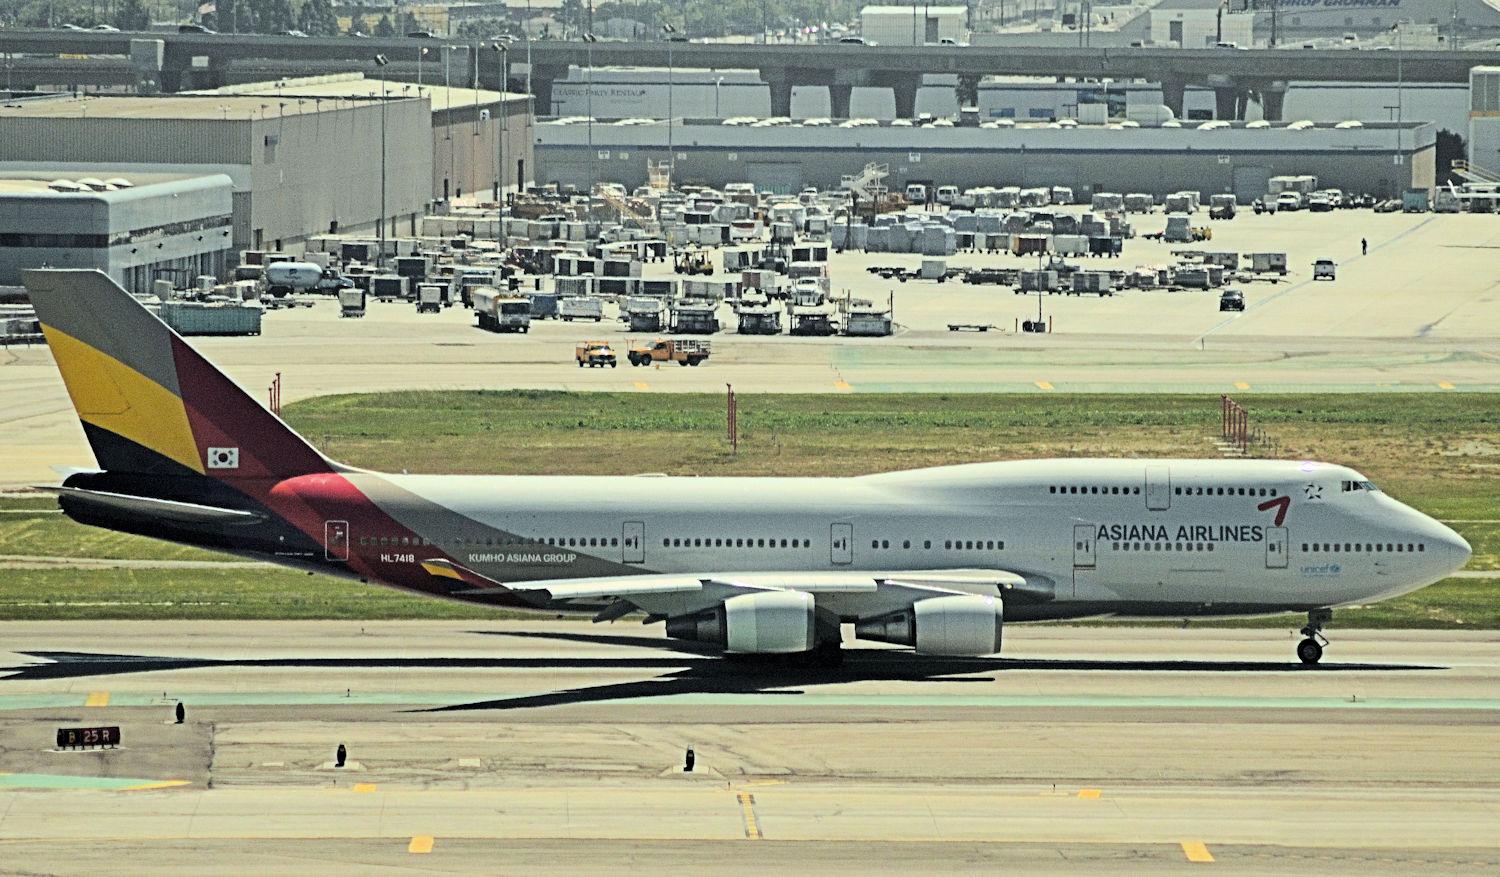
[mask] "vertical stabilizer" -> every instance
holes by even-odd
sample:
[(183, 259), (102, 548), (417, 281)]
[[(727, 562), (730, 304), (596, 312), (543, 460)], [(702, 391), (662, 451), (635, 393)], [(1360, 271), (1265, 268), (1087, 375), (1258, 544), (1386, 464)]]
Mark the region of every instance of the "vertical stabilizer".
[(197, 474), (228, 482), (246, 479), (279, 479), (334, 470), (333, 464), (198, 353), (104, 273), (95, 270), (39, 269), (24, 271), (23, 279), (46, 337), (100, 467), (107, 471), (167, 476)]

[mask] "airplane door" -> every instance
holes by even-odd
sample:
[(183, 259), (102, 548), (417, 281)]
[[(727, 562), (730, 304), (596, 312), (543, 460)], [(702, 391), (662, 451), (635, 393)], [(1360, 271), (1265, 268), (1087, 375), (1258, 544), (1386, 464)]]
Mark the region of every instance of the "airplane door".
[(831, 563), (841, 565), (847, 565), (853, 563), (853, 545), (852, 524), (846, 523), (833, 523), (831, 527)]
[(1096, 565), (1095, 538), (1096, 534), (1096, 526), (1089, 524), (1074, 525), (1074, 569), (1093, 569)]
[(644, 563), (644, 522), (628, 521), (622, 524), (622, 563)]
[(1288, 530), (1284, 527), (1272, 527), (1267, 529), (1265, 538), (1266, 548), (1266, 568), (1271, 569), (1285, 569), (1288, 565), (1288, 555), (1287, 548)]
[(1096, 541), (1097, 529), (1095, 524), (1075, 524), (1073, 535), (1073, 587), (1070, 592), (1058, 596), (1073, 596), (1077, 595), (1079, 582), (1088, 578), (1096, 567)]
[(325, 524), (325, 559), (333, 561), (347, 561), (349, 557), (349, 525), (347, 521), (335, 520), (327, 520)]
[(1146, 506), (1148, 510), (1167, 510), (1170, 506), (1171, 489), (1169, 468), (1165, 466), (1147, 466), (1146, 471)]

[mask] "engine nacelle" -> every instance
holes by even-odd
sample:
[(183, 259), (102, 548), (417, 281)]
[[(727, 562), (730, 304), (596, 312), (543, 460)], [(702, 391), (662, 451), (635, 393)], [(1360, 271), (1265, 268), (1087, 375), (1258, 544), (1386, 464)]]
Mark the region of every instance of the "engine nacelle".
[(812, 594), (795, 591), (764, 591), (732, 597), (713, 609), (666, 620), (666, 632), (669, 637), (716, 644), (730, 652), (754, 654), (787, 654), (811, 651), (818, 645), (815, 602)]
[(909, 609), (858, 621), (855, 626), (856, 636), (863, 639), (914, 646), (917, 653), (948, 656), (982, 656), (998, 653), (1001, 649), (1004, 605), (998, 596), (954, 595), (919, 600)]

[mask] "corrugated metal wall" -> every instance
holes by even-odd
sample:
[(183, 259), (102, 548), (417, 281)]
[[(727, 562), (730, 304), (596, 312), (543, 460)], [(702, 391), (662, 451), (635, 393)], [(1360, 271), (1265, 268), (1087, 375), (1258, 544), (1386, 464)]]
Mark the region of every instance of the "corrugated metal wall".
[(249, 120), (236, 120), (109, 118), (89, 118), (82, 116), (75, 118), (12, 116), (0, 117), (0, 161), (113, 162), (136, 162), (170, 164), (242, 164), (250, 161)]

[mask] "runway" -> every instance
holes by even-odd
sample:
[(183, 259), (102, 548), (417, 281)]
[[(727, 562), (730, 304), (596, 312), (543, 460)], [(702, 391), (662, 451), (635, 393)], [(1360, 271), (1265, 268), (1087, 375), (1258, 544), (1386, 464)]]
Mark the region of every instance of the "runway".
[[(671, 648), (654, 627), (542, 622), (136, 622), (6, 623), (0, 627), (0, 843), (8, 869), (50, 873), (147, 872), (212, 860), (222, 873), (345, 873), (358, 869), (571, 873), (583, 871), (743, 873), (793, 867), (814, 873), (976, 872), (1011, 866), (1032, 874), (1210, 868), (1223, 873), (1467, 873), (1500, 869), (1500, 755), (1493, 744), (1500, 718), (1500, 639), (1491, 633), (1337, 631), (1321, 668), (1303, 669), (1292, 656), (1293, 637), (1280, 631), (1012, 626), (1000, 659), (920, 659), (898, 649), (852, 647), (836, 672), (736, 663)], [(119, 725), (124, 747), (115, 751), (53, 752), (56, 728)], [(349, 765), (332, 765), (337, 744), (347, 746)], [(682, 771), (686, 749), (695, 750), (694, 771)], [(171, 724), (179, 699), (188, 720)]]

